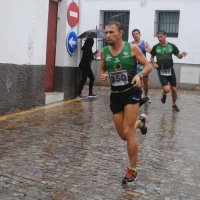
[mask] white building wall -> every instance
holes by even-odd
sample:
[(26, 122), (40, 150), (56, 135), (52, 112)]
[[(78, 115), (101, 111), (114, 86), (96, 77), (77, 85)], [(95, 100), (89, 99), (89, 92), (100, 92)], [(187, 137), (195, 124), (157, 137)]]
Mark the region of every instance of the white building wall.
[[(57, 35), (56, 54), (56, 61), (55, 65), (61, 67), (68, 66), (72, 67), (76, 67), (77, 65), (77, 63), (78, 47), (76, 53), (72, 55), (71, 55), (67, 52), (66, 47), (66, 39), (68, 34), (72, 29), (77, 35), (78, 38), (78, 28), (80, 23), (78, 23), (75, 27), (71, 27), (68, 22), (67, 15), (67, 10), (70, 3), (75, 2), (79, 7), (79, 0), (73, 0), (75, 1), (69, 0), (61, 0), (63, 1), (59, 2), (58, 9), (58, 16), (57, 31), (58, 29)], [(79, 9), (80, 11), (80, 6)]]
[(81, 0), (61, 0), (63, 1), (58, 1), (58, 11), (57, 32), (56, 53), (55, 67), (54, 72), (54, 90), (60, 92), (64, 92), (64, 99), (75, 97), (77, 96), (77, 92), (79, 81), (80, 72), (78, 66), (78, 57), (80, 50), (79, 52), (78, 46), (76, 50), (73, 54), (69, 54), (67, 50), (66, 41), (67, 37), (70, 32), (70, 31), (74, 31), (78, 38), (78, 30), (80, 22), (75, 26), (71, 27), (68, 21), (68, 16), (67, 18), (68, 13), (69, 5), (74, 2), (79, 8), (80, 13), (80, 1), (83, 1)]
[(47, 32), (48, 14), (48, 10), (49, 0), (1, 0), (0, 7), (0, 25), (1, 29), (0, 34), (0, 63), (9, 63), (23, 65), (21, 64), (40, 65), (45, 65), (46, 61), (46, 50)]
[(1, 0), (0, 3), (0, 60), (0, 115), (9, 112), (30, 108), (36, 106), (43, 105), (45, 102), (44, 83), (45, 75), (46, 55), (47, 35), (48, 16), (49, 0)]
[(159, 42), (154, 35), (154, 28), (155, 10), (180, 10), (179, 34), (178, 38), (168, 38), (168, 42), (169, 41), (177, 45), (180, 51), (184, 51), (188, 52), (188, 56), (181, 60), (174, 58), (174, 63), (200, 64), (200, 50), (199, 48), (200, 42), (197, 38), (198, 33), (200, 33), (200, 14), (199, 10), (200, 6), (200, 1), (198, 0), (139, 0), (81, 0), (81, 13), (79, 29), (79, 34), (89, 29), (93, 29), (100, 24), (100, 10), (130, 10), (130, 14), (129, 41), (132, 41), (131, 30), (135, 28), (141, 29), (142, 37), (149, 42), (152, 46)]
[[(79, 71), (77, 67), (80, 59), (80, 52), (81, 42), (80, 38), (77, 51), (74, 55), (69, 55), (66, 49), (66, 37), (70, 30), (75, 31), (79, 35), (84, 31), (98, 27), (102, 22), (102, 11), (123, 10), (130, 11), (129, 41), (132, 40), (131, 32), (133, 28), (139, 28), (142, 33), (142, 37), (152, 45), (152, 46), (159, 42), (154, 35), (154, 22), (156, 10), (180, 10), (180, 15), (179, 34), (178, 38), (168, 38), (169, 41), (177, 45), (180, 50), (188, 52), (188, 56), (180, 61), (174, 57), (176, 65), (177, 79), (180, 84), (195, 85), (200, 83), (200, 55), (198, 34), (200, 33), (200, 0), (60, 0), (58, 4), (58, 24), (56, 54), (55, 82), (59, 91), (65, 92), (65, 98), (71, 98), (76, 95), (76, 91)], [(13, 110), (21, 108), (27, 108), (34, 105), (40, 105), (44, 103), (44, 86), (46, 58), (47, 33), (49, 0), (1, 0), (0, 7), (0, 25), (1, 29), (0, 34), (0, 92), (1, 97), (0, 106), (0, 113), (7, 112), (10, 108)], [(78, 25), (72, 28), (68, 23), (67, 14), (67, 8), (73, 1), (79, 6), (80, 14)], [(92, 63), (95, 68), (96, 82), (98, 79), (98, 67), (100, 60)], [(161, 86), (157, 82), (153, 86)], [(153, 81), (155, 76), (150, 74)]]

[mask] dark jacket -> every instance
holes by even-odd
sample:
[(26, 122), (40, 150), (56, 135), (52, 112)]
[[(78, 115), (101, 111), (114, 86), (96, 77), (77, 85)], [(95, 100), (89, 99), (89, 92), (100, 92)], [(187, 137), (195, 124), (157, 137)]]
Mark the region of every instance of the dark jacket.
[(80, 50), (83, 50), (82, 55), (81, 62), (80, 60), (79, 68), (82, 70), (86, 70), (91, 67), (91, 63), (93, 59), (94, 61), (93, 53), (91, 48), (84, 48), (84, 47)]
[(85, 42), (83, 47), (81, 48), (82, 52), (83, 50), (81, 60), (79, 66), (80, 69), (83, 70), (87, 70), (91, 68), (91, 63), (93, 59), (94, 61), (94, 56), (92, 55), (94, 55), (92, 51), (92, 47), (94, 43), (94, 42), (93, 38), (87, 38)]

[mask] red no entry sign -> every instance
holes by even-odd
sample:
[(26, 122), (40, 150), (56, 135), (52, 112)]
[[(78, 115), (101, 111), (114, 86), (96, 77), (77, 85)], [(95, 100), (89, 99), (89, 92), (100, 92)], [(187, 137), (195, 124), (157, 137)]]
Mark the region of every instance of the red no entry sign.
[(79, 9), (76, 3), (74, 2), (72, 2), (68, 7), (67, 15), (68, 21), (70, 25), (71, 26), (73, 27), (77, 25), (79, 21)]

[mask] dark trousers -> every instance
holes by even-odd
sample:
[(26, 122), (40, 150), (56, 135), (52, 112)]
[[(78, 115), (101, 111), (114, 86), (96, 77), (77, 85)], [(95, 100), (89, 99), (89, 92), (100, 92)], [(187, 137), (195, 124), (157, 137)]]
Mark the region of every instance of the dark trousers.
[(89, 94), (92, 94), (93, 92), (93, 87), (95, 78), (93, 73), (90, 67), (87, 71), (83, 70), (81, 70), (81, 80), (79, 86), (78, 95), (80, 95), (87, 79), (87, 77), (90, 79), (89, 84)]

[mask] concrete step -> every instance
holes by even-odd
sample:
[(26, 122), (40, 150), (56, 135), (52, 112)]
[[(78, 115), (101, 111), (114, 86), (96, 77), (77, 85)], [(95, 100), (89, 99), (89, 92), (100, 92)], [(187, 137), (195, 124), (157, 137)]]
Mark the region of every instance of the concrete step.
[(45, 95), (45, 104), (49, 104), (54, 103), (61, 101), (65, 100), (64, 99), (64, 92), (46, 92)]

